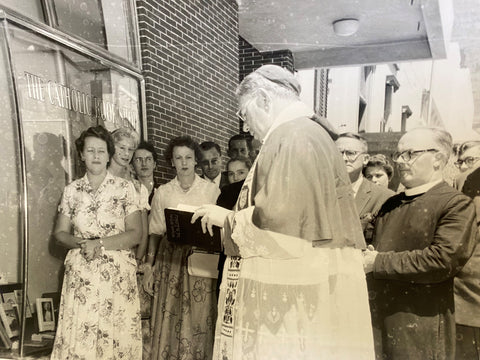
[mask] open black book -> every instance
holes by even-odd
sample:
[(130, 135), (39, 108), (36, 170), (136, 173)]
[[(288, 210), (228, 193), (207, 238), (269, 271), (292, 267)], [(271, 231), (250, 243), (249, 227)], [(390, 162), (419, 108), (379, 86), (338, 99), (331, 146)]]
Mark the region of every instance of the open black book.
[(191, 222), (193, 211), (189, 211), (172, 208), (168, 208), (164, 209), (165, 215), (168, 240), (175, 243), (180, 244), (193, 246), (202, 250), (210, 252), (221, 252), (221, 228), (217, 226), (213, 226), (213, 237), (207, 232), (203, 234), (200, 217), (193, 225)]

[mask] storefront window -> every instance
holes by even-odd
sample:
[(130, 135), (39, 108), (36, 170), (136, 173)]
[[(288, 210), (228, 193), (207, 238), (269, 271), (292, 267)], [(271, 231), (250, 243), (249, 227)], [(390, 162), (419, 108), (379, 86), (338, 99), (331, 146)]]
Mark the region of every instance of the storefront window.
[(45, 22), (44, 14), (41, 0), (0, 0), (0, 6), (10, 9), (15, 11), (23, 16), (36, 20), (40, 22)]
[[(29, 235), (28, 294), (31, 299), (39, 298), (46, 293), (58, 293), (63, 272), (62, 265), (65, 254), (64, 249), (57, 246), (52, 236), (58, 205), (64, 186), (74, 179), (83, 175), (82, 169), (77, 158), (74, 142), (81, 132), (90, 126), (100, 124), (111, 130), (124, 126), (131, 126), (141, 133), (140, 118), (139, 80), (107, 66), (101, 61), (84, 56), (59, 44), (28, 31), (9, 24), (9, 41), (18, 101), (20, 122), (24, 133), (26, 160), (29, 220), (28, 225)], [(2, 93), (8, 94), (16, 90), (9, 88)], [(15, 138), (11, 131), (8, 136)]]
[(134, 21), (133, 2), (129, 0), (112, 1), (108, 0), (85, 0), (81, 1), (71, 0), (52, 0), (54, 11), (59, 29), (66, 32), (80, 37), (92, 43), (102, 47), (114, 54), (130, 62), (138, 65), (138, 60), (135, 50)]
[(17, 130), (13, 99), (13, 87), (11, 80), (7, 58), (7, 49), (5, 45), (4, 32), (0, 27), (0, 95), (0, 106), (2, 110), (0, 113), (0, 136), (2, 160), (3, 165), (0, 174), (0, 216), (1, 220), (0, 243), (0, 283), (17, 283), (21, 282), (21, 256), (22, 252), (21, 229), (21, 190), (18, 134)]

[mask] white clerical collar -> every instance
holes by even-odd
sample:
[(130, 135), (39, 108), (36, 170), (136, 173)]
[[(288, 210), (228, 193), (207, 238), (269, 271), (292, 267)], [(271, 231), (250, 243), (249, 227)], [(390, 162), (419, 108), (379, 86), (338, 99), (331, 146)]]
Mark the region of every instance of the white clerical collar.
[(358, 191), (361, 185), (363, 180), (364, 180), (364, 177), (362, 173), (361, 172), (358, 178), (355, 182), (352, 183), (352, 189), (354, 193), (354, 197), (356, 197)]
[(405, 195), (408, 196), (412, 196), (422, 194), (426, 192), (436, 185), (442, 182), (443, 180), (441, 179), (436, 181), (431, 182), (415, 187), (407, 189), (405, 189)]
[(275, 129), (282, 124), (289, 121), (296, 119), (300, 117), (310, 117), (314, 115), (314, 111), (301, 101), (295, 101), (285, 107), (277, 116), (273, 124), (268, 131), (266, 135), (262, 141), (262, 145), (273, 131)]

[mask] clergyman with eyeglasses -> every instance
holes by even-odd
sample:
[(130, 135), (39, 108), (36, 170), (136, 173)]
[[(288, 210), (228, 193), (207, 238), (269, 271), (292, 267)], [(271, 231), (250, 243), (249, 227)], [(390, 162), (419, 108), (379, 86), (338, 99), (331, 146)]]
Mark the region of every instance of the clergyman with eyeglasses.
[(455, 359), (454, 277), (466, 263), (473, 251), (476, 233), (474, 204), (471, 199), (447, 184), (443, 179), (442, 172), (452, 153), (452, 138), (446, 131), (435, 128), (416, 128), (403, 135), (397, 146), (397, 151), (393, 157), (405, 191), (387, 200), (380, 210), (376, 219), (372, 244), (376, 249), (364, 251), (364, 265), (368, 280), (372, 317), (374, 332), (377, 358), (382, 356), (391, 360), (402, 359)]
[[(352, 186), (355, 199), (355, 203), (360, 219), (364, 233), (366, 232), (369, 225), (373, 218), (387, 199), (395, 194), (392, 190), (375, 184), (364, 177), (362, 173), (363, 168), (369, 162), (368, 147), (367, 142), (362, 136), (352, 133), (345, 133), (340, 135), (335, 142), (343, 157)], [(367, 241), (369, 236), (366, 235)]]

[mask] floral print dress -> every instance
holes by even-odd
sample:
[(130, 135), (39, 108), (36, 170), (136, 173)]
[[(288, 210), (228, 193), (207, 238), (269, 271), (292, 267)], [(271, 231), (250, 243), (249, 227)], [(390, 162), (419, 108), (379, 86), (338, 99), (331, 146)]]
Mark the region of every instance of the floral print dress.
[[(129, 250), (105, 250), (100, 258), (87, 262), (81, 254), (79, 249), (70, 249), (65, 260), (65, 270), (57, 331), (51, 360), (107, 360), (114, 359), (141, 360), (142, 353), (140, 311), (136, 277), (136, 263), (134, 253)], [(65, 188), (59, 209), (59, 213), (69, 217), (73, 226), (74, 235), (84, 239), (101, 238), (125, 232), (125, 217), (138, 210), (133, 183), (107, 173), (105, 179), (95, 193), (91, 186), (86, 175), (82, 178), (73, 182)]]
[[(165, 236), (160, 241), (156, 256), (154, 274), (155, 278), (154, 293), (154, 300), (152, 310), (152, 360), (176, 359), (187, 360), (208, 360), (212, 358), (215, 322), (217, 312), (216, 289), (216, 279), (189, 275), (187, 268), (187, 258), (191, 251), (191, 246), (182, 246), (169, 242)], [(196, 176), (192, 186), (187, 192), (182, 189), (177, 178), (161, 186), (156, 190), (152, 203), (152, 207), (149, 220), (149, 232), (154, 234), (163, 235), (166, 231), (164, 209), (168, 207), (176, 207), (180, 204), (193, 205), (214, 204), (220, 192), (218, 186), (213, 183)]]

